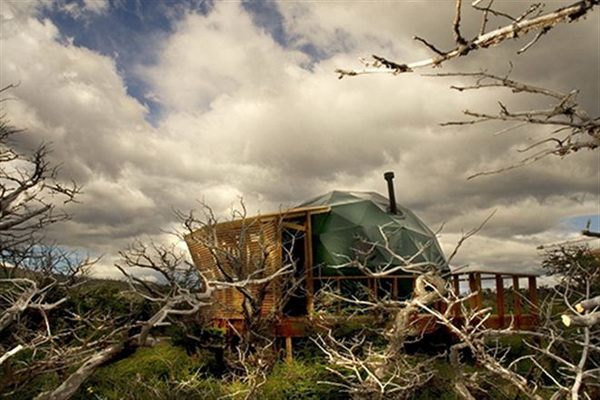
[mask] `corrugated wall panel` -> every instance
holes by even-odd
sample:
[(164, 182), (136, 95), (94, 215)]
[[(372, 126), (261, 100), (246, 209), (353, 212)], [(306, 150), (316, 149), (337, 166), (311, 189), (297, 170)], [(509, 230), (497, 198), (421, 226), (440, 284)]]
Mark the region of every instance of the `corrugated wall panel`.
[[(265, 277), (277, 271), (282, 266), (281, 245), (279, 220), (271, 218), (267, 220), (254, 219), (248, 222), (235, 221), (231, 223), (218, 224), (212, 229), (200, 230), (186, 237), (186, 241), (195, 265), (210, 280), (230, 281), (224, 274), (240, 279)], [(242, 318), (242, 309), (243, 295), (235, 288), (225, 288), (217, 291), (214, 299), (215, 303), (212, 309), (214, 318)], [(269, 286), (262, 306), (261, 315), (268, 315), (277, 304), (279, 297), (278, 289), (281, 279), (276, 279)]]

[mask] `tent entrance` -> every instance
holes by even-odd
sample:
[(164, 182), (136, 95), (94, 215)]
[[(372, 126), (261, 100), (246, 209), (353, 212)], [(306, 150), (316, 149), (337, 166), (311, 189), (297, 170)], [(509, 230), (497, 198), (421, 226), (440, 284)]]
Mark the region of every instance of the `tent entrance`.
[(305, 231), (290, 228), (286, 228), (284, 223), (284, 228), (282, 234), (282, 265), (294, 264), (295, 268), (292, 279), (287, 279), (282, 289), (282, 296), (284, 301), (283, 310), (283, 314), (287, 316), (304, 316), (308, 314), (306, 283), (306, 272), (307, 268), (306, 259), (306, 246), (307, 236)]

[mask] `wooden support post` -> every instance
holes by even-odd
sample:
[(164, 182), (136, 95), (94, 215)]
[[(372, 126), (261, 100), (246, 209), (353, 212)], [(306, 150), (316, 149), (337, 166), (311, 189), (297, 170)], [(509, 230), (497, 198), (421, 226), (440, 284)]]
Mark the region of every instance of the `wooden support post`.
[(393, 279), (393, 287), (392, 292), (393, 292), (392, 296), (393, 300), (397, 300), (398, 298), (398, 279), (399, 278), (395, 277)]
[[(469, 273), (468, 276), (469, 285), (470, 293), (476, 293), (478, 289), (476, 280), (475, 275), (474, 273)], [(477, 297), (471, 297), (470, 301), (471, 307), (473, 310), (478, 309), (477, 306), (478, 302)]]
[(304, 244), (305, 242), (305, 257), (306, 285), (307, 294), (306, 299), (306, 305), (307, 313), (310, 319), (314, 314), (314, 282), (313, 259), (312, 234), (311, 214), (307, 212), (305, 225), (306, 227)]
[(436, 307), (442, 314), (446, 313), (447, 309), (448, 309), (447, 305), (448, 304), (443, 301), (439, 301), (436, 303)]
[(513, 288), (514, 304), (515, 318), (516, 326), (519, 330), (521, 327), (521, 315), (522, 317), (521, 299), (519, 289), (519, 276), (513, 276)]
[(539, 315), (538, 293), (537, 291), (536, 278), (537, 277), (533, 276), (528, 277), (529, 294), (529, 298), (531, 302), (531, 314), (536, 318), (536, 320)]
[[(454, 275), (453, 278), (453, 285), (454, 293), (457, 298), (460, 294), (460, 282), (459, 275)], [(461, 312), (461, 307), (459, 304), (455, 304), (453, 312), (455, 316), (460, 316)]]
[(481, 310), (483, 307), (483, 291), (482, 286), (481, 273), (476, 273), (475, 276), (475, 281), (477, 288), (478, 293), (476, 297), (477, 301), (477, 310)]
[[(337, 285), (338, 295), (341, 297), (343, 297), (342, 290), (342, 281), (339, 277), (336, 279)], [(342, 300), (338, 299), (337, 302), (337, 313), (340, 314), (341, 314), (342, 304)]]
[(285, 337), (286, 357), (286, 362), (288, 363), (292, 363), (293, 361), (293, 347), (292, 338), (288, 336), (286, 337)]
[(495, 277), (496, 283), (496, 299), (499, 329), (502, 329), (504, 326), (505, 303), (504, 290), (503, 279), (502, 275), (497, 274)]
[(454, 295), (458, 297), (460, 293), (460, 286), (459, 279), (459, 275), (454, 275), (453, 277), (453, 281)]
[(377, 300), (379, 298), (378, 293), (378, 287), (377, 278), (372, 278), (373, 280), (373, 298)]

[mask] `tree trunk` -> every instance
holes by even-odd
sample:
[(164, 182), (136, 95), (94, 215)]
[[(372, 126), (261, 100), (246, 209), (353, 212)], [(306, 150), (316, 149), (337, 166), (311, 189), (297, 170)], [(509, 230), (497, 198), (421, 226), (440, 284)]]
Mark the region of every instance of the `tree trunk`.
[(600, 311), (596, 312), (579, 316), (575, 315), (562, 315), (562, 321), (565, 326), (570, 327), (568, 326), (583, 327), (591, 327), (597, 324), (600, 324)]
[(43, 393), (36, 398), (36, 400), (66, 400), (70, 399), (88, 377), (92, 375), (99, 367), (113, 359), (125, 349), (125, 341), (112, 345), (96, 353), (90, 357), (72, 374), (57, 388), (53, 391)]

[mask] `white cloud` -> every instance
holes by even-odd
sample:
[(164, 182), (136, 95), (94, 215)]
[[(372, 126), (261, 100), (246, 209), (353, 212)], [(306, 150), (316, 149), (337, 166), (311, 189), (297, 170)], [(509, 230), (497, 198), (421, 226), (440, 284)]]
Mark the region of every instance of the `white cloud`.
[(48, 7), (53, 6), (59, 10), (67, 14), (74, 19), (79, 19), (84, 20), (107, 13), (110, 6), (109, 0), (85, 0), (81, 3), (74, 1), (57, 0), (52, 5), (48, 4), (44, 5)]
[[(543, 161), (529, 168), (466, 182), (468, 173), (509, 165), (519, 158), (515, 150), (523, 132), (493, 137), (493, 127), (440, 128), (437, 123), (458, 117), (461, 108), (496, 107), (496, 92), (461, 94), (448, 90), (449, 81), (416, 75), (371, 77), (337, 80), (333, 70), (341, 66), (355, 66), (357, 52), (385, 50), (387, 55), (419, 57), (426, 53), (405, 39), (418, 32), (423, 4), (375, 3), (281, 3), (285, 26), (292, 38), (290, 47), (283, 47), (264, 30), (254, 25), (249, 14), (236, 2), (218, 2), (207, 16), (189, 11), (165, 40), (154, 44), (159, 51), (155, 64), (136, 67), (138, 75), (148, 83), (147, 93), (161, 102), (162, 110), (154, 127), (144, 120), (148, 110), (129, 94), (112, 58), (60, 41), (60, 31), (49, 21), (37, 20), (34, 9), (10, 5), (2, 8), (2, 84), (22, 82), (10, 95), (16, 99), (5, 104), (13, 124), (29, 129), (20, 146), (31, 147), (43, 140), (53, 142), (55, 160), (63, 163), (63, 175), (86, 185), (80, 206), (76, 206), (74, 220), (60, 228), (61, 239), (71, 246), (88, 248), (106, 255), (98, 269), (108, 274), (117, 252), (137, 236), (167, 240), (159, 230), (174, 227), (173, 207), (184, 209), (196, 207), (195, 199), (203, 200), (222, 212), (243, 195), (251, 211), (270, 212), (328, 190), (343, 189), (386, 191), (382, 171), (396, 170), (398, 201), (415, 210), (433, 228), (447, 221), (442, 240), (446, 248), (456, 240), (460, 231), (477, 225), (493, 209), (498, 209), (497, 215), (457, 261), (500, 267), (530, 267), (536, 265), (535, 245), (565, 236), (558, 223), (561, 218), (598, 212), (597, 159), (593, 153)], [(567, 86), (597, 87), (597, 76), (585, 71), (571, 76)], [(437, 38), (448, 37), (438, 26), (448, 18), (442, 6), (433, 13), (428, 30)], [(310, 44), (331, 55), (306, 67), (309, 58), (297, 48)], [(533, 76), (533, 61), (524, 57), (520, 71)], [(584, 22), (571, 25), (581, 33), (591, 30)], [(495, 59), (492, 51), (478, 60)], [(538, 44), (553, 47), (552, 40)], [(540, 133), (529, 129), (527, 136)]]
[(158, 65), (141, 71), (150, 81), (154, 87), (154, 92), (167, 109), (196, 113), (204, 111), (221, 96), (249, 89), (262, 91), (265, 96), (272, 95), (277, 85), (284, 85), (287, 75), (298, 69), (297, 64), (307, 59), (302, 53), (283, 50), (267, 33), (258, 29), (254, 26), (250, 17), (237, 2), (220, 2), (215, 5), (215, 9), (209, 15), (190, 14), (179, 24), (175, 33), (169, 38)]
[(84, 9), (89, 11), (93, 13), (100, 14), (107, 12), (109, 8), (109, 1), (107, 0), (84, 0), (83, 7)]

